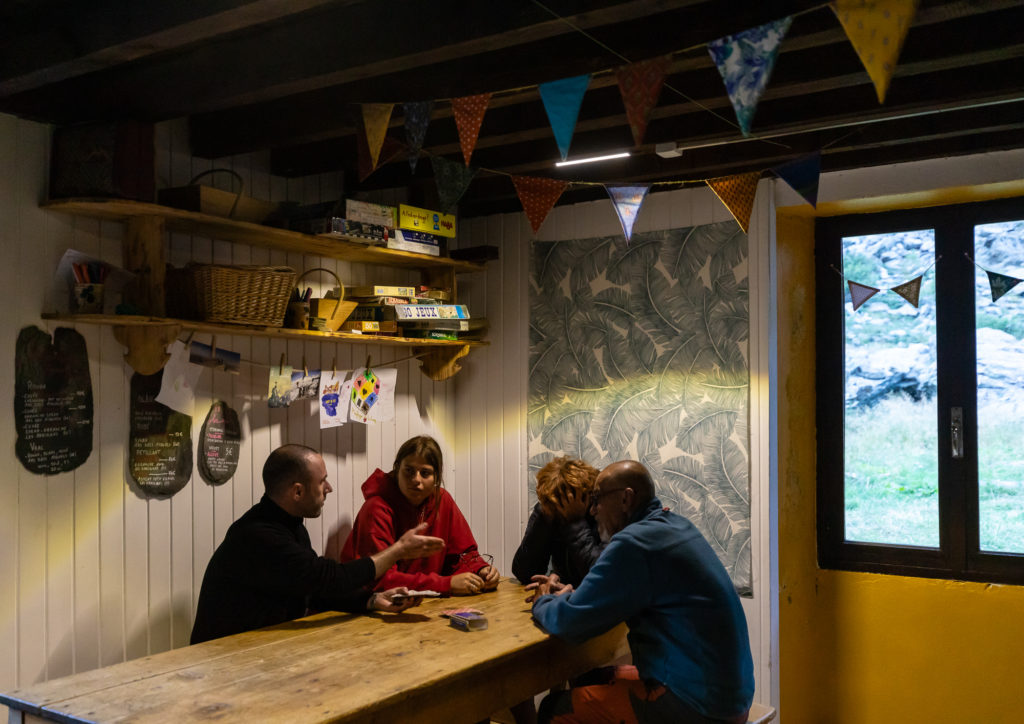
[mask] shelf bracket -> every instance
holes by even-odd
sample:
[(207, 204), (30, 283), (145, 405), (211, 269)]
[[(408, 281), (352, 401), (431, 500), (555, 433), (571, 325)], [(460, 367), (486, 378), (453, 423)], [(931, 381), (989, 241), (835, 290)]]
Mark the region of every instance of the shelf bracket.
[(166, 352), (166, 346), (178, 338), (182, 326), (175, 324), (170, 325), (140, 326), (113, 326), (113, 333), (116, 340), (129, 350), (124, 354), (124, 359), (138, 374), (151, 375), (160, 371), (170, 357)]
[(423, 348), (414, 348), (415, 355), (421, 358), (421, 371), (433, 381), (442, 381), (448, 379), (456, 374), (461, 368), (456, 361), (469, 354), (470, 345), (462, 345), (455, 347)]

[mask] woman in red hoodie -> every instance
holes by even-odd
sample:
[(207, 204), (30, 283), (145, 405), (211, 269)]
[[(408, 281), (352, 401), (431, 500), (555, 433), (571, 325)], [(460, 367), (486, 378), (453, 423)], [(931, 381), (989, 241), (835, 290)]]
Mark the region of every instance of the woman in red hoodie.
[(356, 517), (353, 528), (341, 551), (340, 561), (352, 560), (375, 553), (390, 546), (407, 530), (422, 522), (429, 523), (422, 535), (441, 537), (446, 541), (445, 548), (432, 556), (398, 563), (376, 581), (376, 591), (404, 585), (410, 589), (438, 591), (443, 594), (472, 595), (497, 587), (500, 573), (481, 557), (469, 526), (450, 495), (442, 486), (442, 453), (436, 441), (429, 436), (418, 436), (407, 441), (398, 449), (392, 471), (388, 474), (378, 469), (361, 485), (365, 501)]

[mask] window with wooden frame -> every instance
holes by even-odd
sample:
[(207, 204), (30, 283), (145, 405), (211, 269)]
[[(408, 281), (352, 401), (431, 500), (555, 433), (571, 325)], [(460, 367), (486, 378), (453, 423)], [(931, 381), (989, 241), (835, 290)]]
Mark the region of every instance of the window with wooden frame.
[(819, 219), (816, 226), (818, 551), (821, 567), (965, 580), (1024, 583), (1024, 282), (1024, 217), (1024, 198), (999, 201)]

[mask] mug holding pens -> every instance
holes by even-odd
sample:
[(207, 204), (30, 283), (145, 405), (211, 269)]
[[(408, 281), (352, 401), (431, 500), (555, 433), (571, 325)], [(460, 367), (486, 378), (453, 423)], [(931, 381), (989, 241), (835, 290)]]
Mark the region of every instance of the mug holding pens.
[(76, 313), (102, 313), (104, 308), (104, 282), (111, 268), (107, 265), (97, 262), (83, 262), (71, 264), (75, 280), (73, 288), (72, 307)]
[(298, 329), (307, 329), (309, 321), (310, 305), (310, 300), (312, 296), (312, 288), (308, 286), (304, 293), (300, 293), (298, 288), (294, 289), (288, 305), (288, 315), (286, 324), (289, 328)]

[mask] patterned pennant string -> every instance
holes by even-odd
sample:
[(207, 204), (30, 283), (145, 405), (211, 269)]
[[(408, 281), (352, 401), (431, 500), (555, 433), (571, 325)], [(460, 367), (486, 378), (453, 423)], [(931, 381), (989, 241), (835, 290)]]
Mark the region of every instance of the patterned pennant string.
[(434, 101), (422, 101), (420, 102), (408, 102), (403, 105), (406, 139), (409, 150), (408, 158), (411, 170), (414, 174), (434, 105)]
[(485, 113), (492, 93), (481, 94), (451, 99), (452, 107), (465, 164), (468, 167), (477, 142), (483, 117)]
[(616, 70), (617, 83), (622, 97), (635, 145), (639, 146), (642, 142), (651, 111), (655, 105), (664, 83), (664, 79), (669, 67), (671, 57), (667, 55), (656, 58), (623, 66)]
[(362, 113), (372, 168), (377, 166), (381, 149), (387, 130), (394, 104), (362, 104)]
[(357, 161), (359, 180), (363, 181), (371, 175), (380, 166), (393, 160), (406, 150), (406, 146), (390, 135), (386, 135), (382, 144), (378, 160), (375, 165), (371, 165), (370, 155), (364, 128), (357, 126)]
[(623, 229), (626, 241), (630, 242), (633, 227), (641, 206), (649, 190), (650, 185), (633, 185), (629, 186), (605, 186), (608, 192)]
[(1024, 280), (992, 271), (985, 270), (989, 279), (992, 301), (995, 302)]
[(869, 299), (880, 291), (880, 289), (872, 287), (848, 280), (847, 282), (849, 289), (854, 312)]
[(811, 205), (816, 207), (819, 183), (821, 162), (821, 152), (814, 152), (770, 169)]
[(519, 176), (511, 176), (517, 192), (535, 235), (546, 218), (560, 196), (568, 185), (566, 181), (547, 178)]
[(835, 0), (832, 7), (875, 87), (879, 103), (884, 103), (887, 90), (906, 36), (918, 5), (918, 0)]
[(590, 75), (587, 74), (541, 84), (538, 87), (548, 118), (556, 139), (562, 160), (566, 160), (582, 100), (590, 81)]
[(919, 298), (923, 274), (911, 280), (890, 289), (902, 297), (916, 308), (919, 307)]
[(728, 209), (735, 219), (744, 233), (747, 232), (757, 186), (761, 174), (760, 170), (749, 173), (726, 177), (722, 177), (706, 180), (706, 184), (710, 187)]
[(744, 136), (750, 135), (753, 116), (758, 102), (768, 82), (781, 42), (791, 24), (791, 16), (712, 41), (706, 46), (722, 77)]
[(431, 160), (438, 192), (440, 211), (448, 214), (455, 206), (470, 184), (478, 169), (464, 166), (439, 156), (432, 156)]

